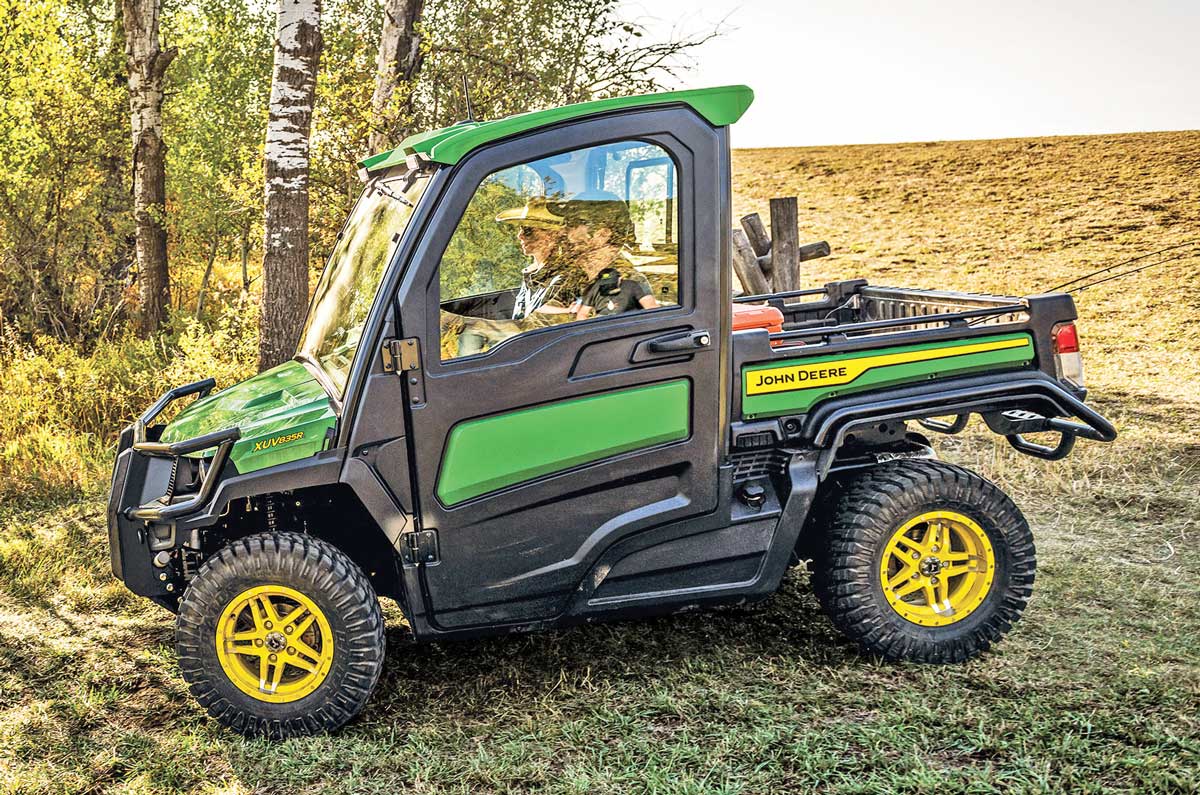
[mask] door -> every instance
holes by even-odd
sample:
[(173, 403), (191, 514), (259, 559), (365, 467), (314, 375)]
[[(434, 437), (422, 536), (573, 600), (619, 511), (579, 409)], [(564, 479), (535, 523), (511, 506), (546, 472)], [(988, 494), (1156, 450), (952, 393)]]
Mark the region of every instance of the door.
[(602, 569), (593, 570), (615, 543), (716, 509), (717, 469), (724, 432), (728, 371), (725, 349), (728, 282), (720, 279), (727, 177), (724, 131), (713, 129), (687, 109), (624, 114), (543, 131), (478, 152), (458, 166), (404, 275), (397, 295), (402, 334), (421, 343), (421, 371), (411, 386), (409, 424), (415, 474), (415, 510), (420, 530), (436, 530), (438, 559), (421, 564), (422, 587), (433, 625), (443, 629), (551, 620), (562, 614), (573, 594), (597, 585)]

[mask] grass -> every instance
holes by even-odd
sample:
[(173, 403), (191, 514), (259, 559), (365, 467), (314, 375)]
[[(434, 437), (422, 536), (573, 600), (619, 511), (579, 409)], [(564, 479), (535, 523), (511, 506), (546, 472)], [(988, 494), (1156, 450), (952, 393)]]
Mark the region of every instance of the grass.
[[(1117, 422), (1123, 436), (1112, 446), (1081, 443), (1071, 460), (1050, 464), (1020, 457), (977, 428), (942, 444), (943, 455), (1000, 481), (1032, 520), (1039, 548), (1039, 578), (1027, 617), (995, 651), (962, 667), (889, 665), (861, 657), (821, 617), (804, 573), (792, 573), (779, 594), (761, 605), (532, 636), (430, 645), (413, 644), (397, 611), (388, 612), (388, 669), (366, 713), (337, 735), (269, 744), (236, 738), (203, 717), (176, 673), (168, 614), (126, 593), (110, 576), (98, 488), (69, 499), (28, 498), (0, 506), (0, 792), (745, 792), (1196, 792), (1200, 787), (1200, 301), (1195, 259), (1100, 287), (1078, 297), (1092, 401)], [(1023, 293), (1108, 262), (1185, 240), (1200, 227), (1199, 189), (1200, 133), (737, 152), (738, 210), (762, 210), (772, 195), (799, 194), (806, 239), (829, 239), (837, 256), (809, 264), (808, 283), (862, 274), (874, 282)]]

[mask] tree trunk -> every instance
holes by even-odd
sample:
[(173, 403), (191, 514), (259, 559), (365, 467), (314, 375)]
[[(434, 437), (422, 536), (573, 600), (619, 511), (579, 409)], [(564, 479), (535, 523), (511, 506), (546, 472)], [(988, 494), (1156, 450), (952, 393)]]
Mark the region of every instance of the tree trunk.
[[(399, 84), (410, 84), (418, 72), (422, 58), (420, 35), (415, 28), (423, 12), (424, 0), (384, 0), (383, 24), (377, 63), (376, 84), (372, 99), (372, 128), (369, 138), (369, 153), (374, 154), (385, 148), (392, 121), (389, 117), (389, 106)], [(411, 85), (408, 90), (411, 97)]]
[(290, 359), (295, 353), (308, 302), (309, 140), (316, 80), (322, 41), (320, 26), (320, 0), (279, 0), (273, 78), (265, 147), (265, 201), (262, 304), (260, 319), (259, 369), (272, 367)]
[[(96, 222), (103, 232), (103, 238), (112, 241), (112, 250), (108, 264), (103, 270), (99, 289), (103, 304), (111, 308), (109, 323), (124, 314), (124, 288), (130, 281), (136, 259), (136, 235), (118, 232), (118, 221), (131, 212), (131, 196), (127, 184), (129, 164), (128, 153), (117, 148), (107, 147), (100, 161), (104, 185), (103, 198), (97, 209)], [(128, 90), (128, 71), (125, 52), (126, 42), (124, 29), (122, 0), (111, 0), (110, 8), (113, 14), (109, 49), (101, 63), (103, 80), (124, 92)], [(108, 130), (124, 132), (127, 118), (119, 106), (113, 106), (113, 116), (106, 115), (103, 122), (106, 138)]]
[(126, 61), (128, 70), (133, 152), (133, 188), (135, 229), (135, 249), (138, 266), (141, 304), (140, 329), (144, 335), (153, 334), (161, 326), (170, 303), (165, 216), (165, 147), (162, 135), (163, 86), (165, 71), (177, 53), (175, 48), (161, 50), (159, 40), (159, 20), (162, 0), (123, 0)]
[(241, 269), (242, 291), (243, 296), (250, 291), (250, 280), (248, 272), (248, 264), (250, 249), (250, 222), (247, 220), (242, 228), (240, 243), (240, 263)]
[(218, 251), (220, 240), (220, 236), (218, 231), (214, 230), (211, 247), (209, 253), (206, 266), (199, 289), (195, 317), (201, 320), (205, 301), (206, 292), (208, 288)]

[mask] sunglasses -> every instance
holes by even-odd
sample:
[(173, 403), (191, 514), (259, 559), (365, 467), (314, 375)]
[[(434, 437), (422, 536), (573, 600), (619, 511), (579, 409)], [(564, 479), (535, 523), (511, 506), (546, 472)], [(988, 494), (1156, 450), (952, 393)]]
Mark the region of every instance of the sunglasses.
[(544, 231), (544, 228), (531, 226), (520, 226), (518, 229), (518, 234), (528, 237), (533, 236), (535, 232)]

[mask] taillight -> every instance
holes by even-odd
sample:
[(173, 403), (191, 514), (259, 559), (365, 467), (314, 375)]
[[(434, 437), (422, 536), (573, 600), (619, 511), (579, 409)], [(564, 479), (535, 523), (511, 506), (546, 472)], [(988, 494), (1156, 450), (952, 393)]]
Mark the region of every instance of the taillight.
[(1077, 331), (1074, 323), (1068, 323), (1055, 326), (1053, 332), (1054, 351), (1056, 354), (1079, 353), (1079, 344)]
[(1063, 323), (1055, 326), (1052, 330), (1052, 342), (1055, 359), (1056, 375), (1059, 380), (1069, 382), (1081, 389), (1084, 385), (1083, 367), (1077, 330), (1073, 323)]

